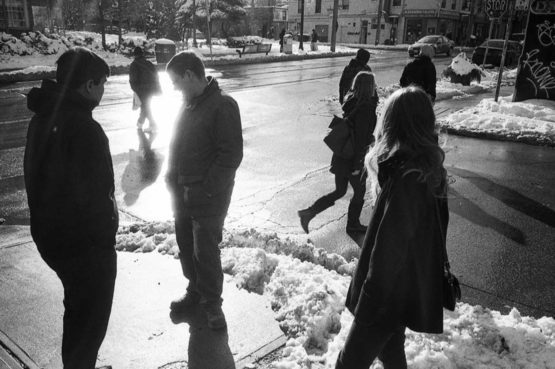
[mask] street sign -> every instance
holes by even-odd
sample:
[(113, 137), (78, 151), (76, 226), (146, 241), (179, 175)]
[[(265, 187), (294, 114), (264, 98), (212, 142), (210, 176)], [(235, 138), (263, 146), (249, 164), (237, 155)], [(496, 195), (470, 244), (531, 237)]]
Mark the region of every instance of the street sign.
[(499, 18), (503, 16), (503, 15), (507, 10), (508, 4), (508, 0), (486, 0), (485, 3), (485, 11), (489, 18)]
[(515, 10), (519, 11), (522, 10), (527, 10), (529, 5), (529, 0), (516, 0), (515, 5)]

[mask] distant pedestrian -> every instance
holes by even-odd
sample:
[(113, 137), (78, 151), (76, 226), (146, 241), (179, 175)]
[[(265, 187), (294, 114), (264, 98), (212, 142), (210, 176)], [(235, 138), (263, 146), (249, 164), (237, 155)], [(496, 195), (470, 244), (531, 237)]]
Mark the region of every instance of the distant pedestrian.
[(315, 29), (312, 29), (311, 38), (311, 51), (317, 51), (318, 49), (317, 45), (318, 39), (318, 35)]
[(149, 128), (146, 130), (153, 132), (157, 130), (157, 124), (152, 114), (151, 105), (151, 101), (153, 96), (161, 93), (161, 88), (156, 67), (149, 61), (145, 58), (143, 49), (140, 47), (135, 47), (134, 52), (134, 61), (130, 64), (129, 81), (132, 89), (139, 99), (140, 101), (140, 114), (137, 123), (137, 128), (142, 129), (146, 119), (149, 119)]
[[(114, 193), (114, 175), (108, 140), (102, 128), (92, 117), (92, 112), (102, 99), (105, 81), (111, 72), (106, 62), (90, 50), (80, 47), (67, 50), (57, 61), (56, 81), (44, 80), (40, 88), (32, 88), (28, 95), (28, 108), (35, 113), (29, 124), (24, 160), (24, 175), (30, 214), (32, 237), (43, 260), (54, 270), (61, 281), (64, 289), (63, 337), (61, 354), (64, 369), (94, 369), (98, 352), (105, 335), (111, 311), (116, 273), (115, 235), (118, 228), (118, 214)], [(40, 305), (35, 311), (46, 308)]]
[(234, 99), (221, 91), (217, 81), (212, 76), (205, 77), (205, 68), (200, 58), (192, 52), (181, 52), (172, 58), (168, 64), (167, 71), (175, 88), (183, 93), (184, 102), (177, 120), (174, 135), (171, 142), (168, 165), (167, 184), (172, 196), (175, 221), (175, 228), (183, 274), (189, 281), (185, 295), (172, 302), (170, 306), (173, 313), (187, 313), (192, 308), (200, 304), (206, 313), (209, 328), (214, 329), (226, 328), (225, 317), (221, 307), (222, 303), (223, 274), (221, 265), (219, 245), (222, 239), (223, 224), (228, 210), (234, 185), (235, 173), (242, 160), (243, 152), (243, 141), (239, 107)]
[(435, 128), (435, 118), (431, 102), (424, 91), (417, 87), (408, 87), (394, 92), (387, 100), (375, 131), (376, 142), (365, 158), (371, 180), (377, 181), (381, 190), (378, 194), (369, 228), (364, 240), (360, 257), (347, 294), (346, 307), (355, 317), (344, 345), (337, 360), (336, 369), (368, 369), (376, 357), (382, 361), (384, 368), (407, 368), (404, 346), (406, 328), (422, 333), (441, 333), (443, 329), (442, 287), (444, 262), (443, 251), (449, 216), (447, 198), (446, 172), (443, 165), (444, 153), (438, 144), (438, 138)]
[(320, 198), (309, 207), (298, 211), (302, 228), (305, 232), (309, 234), (309, 223), (315, 216), (333, 205), (346, 194), (349, 182), (354, 192), (349, 205), (346, 232), (365, 232), (367, 228), (360, 223), (360, 216), (364, 203), (364, 197), (366, 190), (365, 182), (368, 174), (362, 169), (364, 156), (373, 140), (373, 133), (376, 122), (376, 110), (378, 99), (374, 75), (368, 72), (359, 72), (354, 79), (351, 93), (347, 97), (346, 101), (342, 108), (344, 112), (344, 117), (352, 129), (355, 156), (351, 159), (340, 158), (335, 152), (332, 157), (330, 171), (335, 175), (335, 190)]
[(371, 72), (371, 68), (367, 64), (370, 58), (370, 53), (365, 49), (360, 48), (357, 52), (356, 57), (349, 62), (349, 63), (344, 69), (341, 76), (339, 84), (339, 100), (340, 104), (344, 104), (344, 99), (347, 93), (351, 87), (354, 78), (358, 73), (362, 71)]
[(285, 31), (284, 27), (280, 32), (279, 37), (280, 52), (283, 52), (284, 37), (286, 32)]
[(406, 65), (402, 73), (400, 80), (400, 87), (406, 87), (410, 85), (416, 85), (421, 87), (429, 96), (433, 103), (435, 102), (436, 96), (436, 87), (437, 79), (435, 67), (431, 59), (434, 53), (434, 49), (429, 45), (423, 45), (418, 56)]

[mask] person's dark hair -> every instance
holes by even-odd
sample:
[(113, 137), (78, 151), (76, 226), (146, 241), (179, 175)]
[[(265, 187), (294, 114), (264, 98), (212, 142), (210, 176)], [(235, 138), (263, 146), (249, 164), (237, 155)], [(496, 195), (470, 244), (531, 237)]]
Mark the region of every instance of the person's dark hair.
[(357, 60), (364, 64), (367, 64), (370, 58), (370, 53), (365, 49), (360, 48), (357, 52), (356, 57)]
[(136, 57), (143, 56), (144, 54), (144, 52), (142, 48), (138, 46), (134, 48), (133, 55)]
[(199, 78), (205, 78), (205, 69), (204, 65), (202, 61), (194, 52), (190, 51), (184, 51), (177, 54), (171, 59), (167, 65), (166, 70), (171, 71), (176, 74), (182, 76), (186, 70), (190, 70)]
[(447, 190), (446, 171), (443, 166), (445, 156), (444, 152), (439, 145), (438, 134), (436, 130), (434, 110), (430, 99), (424, 90), (416, 86), (411, 86), (395, 91), (386, 101), (375, 129), (374, 134), (376, 140), (375, 144), (368, 153), (365, 160), (367, 168), (373, 177), (377, 177), (377, 164), (392, 156), (396, 152), (403, 152), (408, 154), (416, 165), (420, 174), (419, 181), (426, 182), (436, 195), (445, 195)]
[(95, 84), (100, 83), (101, 79), (110, 75), (110, 69), (107, 63), (99, 56), (87, 48), (81, 47), (74, 47), (63, 53), (58, 59), (56, 63), (57, 64), (56, 79), (58, 83), (64, 85), (66, 88), (75, 89), (79, 87), (84, 83), (92, 79)]

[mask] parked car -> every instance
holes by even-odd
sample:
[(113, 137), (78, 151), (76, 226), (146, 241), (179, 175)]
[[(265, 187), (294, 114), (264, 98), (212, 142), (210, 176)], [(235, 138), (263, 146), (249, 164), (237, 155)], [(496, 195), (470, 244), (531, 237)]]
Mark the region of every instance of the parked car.
[[(105, 28), (105, 33), (108, 34), (119, 34), (119, 27), (115, 25), (106, 25)], [(122, 34), (125, 34), (129, 32), (124, 28), (122, 28), (121, 31)]]
[[(483, 61), (486, 48), (487, 46), (488, 48), (487, 58), (484, 64), (490, 64), (494, 66), (500, 66), (504, 42), (504, 39), (492, 39), (484, 41), (480, 46), (475, 48), (471, 59), (474, 64), (481, 65)], [(505, 62), (505, 67), (513, 67), (518, 64), (518, 60), (522, 52), (522, 44), (518, 41), (508, 40)]]
[(453, 50), (454, 46), (454, 41), (450, 40), (446, 37), (441, 35), (429, 35), (420, 39), (413, 44), (409, 46), (408, 51), (410, 57), (414, 57), (420, 53), (420, 50), (423, 45), (429, 45), (433, 47), (434, 51), (434, 55), (436, 55), (444, 53), (448, 56), (450, 56)]

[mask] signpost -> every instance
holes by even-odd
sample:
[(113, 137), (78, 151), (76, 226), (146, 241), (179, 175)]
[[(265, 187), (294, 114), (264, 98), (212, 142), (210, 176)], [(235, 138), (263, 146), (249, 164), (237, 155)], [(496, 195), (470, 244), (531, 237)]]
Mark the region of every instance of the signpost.
[[(507, 9), (508, 0), (485, 0), (485, 11), (488, 16), (490, 20), (490, 25), (488, 35), (488, 39), (490, 41), (493, 28), (494, 22), (498, 19), (503, 16)], [(485, 63), (489, 49), (489, 44), (487, 44), (483, 59), (482, 68)]]

